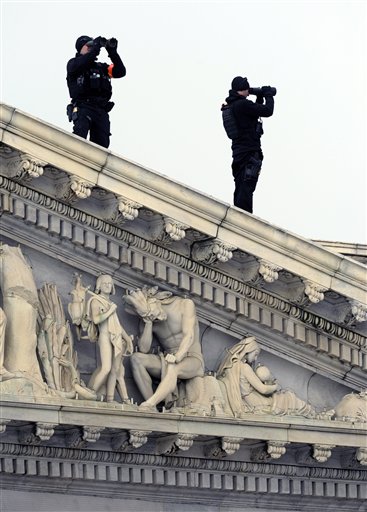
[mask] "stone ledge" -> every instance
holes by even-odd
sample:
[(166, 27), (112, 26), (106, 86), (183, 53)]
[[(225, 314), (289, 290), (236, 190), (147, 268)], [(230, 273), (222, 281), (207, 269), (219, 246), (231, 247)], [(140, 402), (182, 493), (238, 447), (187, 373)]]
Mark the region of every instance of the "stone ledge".
[(332, 445), (342, 447), (365, 448), (367, 429), (367, 425), (362, 423), (346, 421), (311, 419), (287, 416), (257, 415), (249, 414), (244, 418), (191, 416), (167, 412), (152, 413), (124, 410), (124, 405), (112, 406), (106, 403), (83, 401), (58, 401), (54, 398), (49, 400), (54, 404), (48, 403), (47, 399), (38, 399), (36, 404), (33, 398), (28, 404), (25, 398), (20, 402), (9, 396), (7, 401), (3, 395), (2, 400), (2, 419), (9, 425), (9, 421), (20, 422), (24, 421), (57, 426), (65, 426), (94, 427), (110, 429), (146, 431), (148, 423), (151, 432), (186, 435), (240, 438), (245, 439), (274, 441), (284, 443), (318, 444)]

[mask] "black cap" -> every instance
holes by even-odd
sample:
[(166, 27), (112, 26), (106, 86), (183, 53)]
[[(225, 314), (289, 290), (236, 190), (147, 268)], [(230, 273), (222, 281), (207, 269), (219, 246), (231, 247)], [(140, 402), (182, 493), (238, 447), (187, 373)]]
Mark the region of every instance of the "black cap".
[(239, 77), (236, 77), (232, 80), (231, 89), (235, 91), (237, 91), (248, 90), (250, 87), (249, 83), (246, 77), (242, 78), (244, 77), (237, 76)]
[(82, 35), (76, 40), (75, 47), (78, 53), (79, 53), (83, 46), (90, 41), (94, 40), (92, 39), (94, 38), (84, 35)]

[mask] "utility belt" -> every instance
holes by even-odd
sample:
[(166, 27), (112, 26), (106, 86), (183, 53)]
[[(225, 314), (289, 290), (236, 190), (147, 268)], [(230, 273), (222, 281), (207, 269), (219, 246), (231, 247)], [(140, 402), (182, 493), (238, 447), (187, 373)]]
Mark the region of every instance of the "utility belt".
[(111, 101), (102, 100), (98, 98), (88, 98), (86, 99), (73, 101), (67, 105), (66, 110), (67, 115), (69, 122), (74, 122), (78, 119), (79, 109), (84, 107), (88, 108), (97, 109), (101, 109), (108, 113), (111, 111), (115, 104)]

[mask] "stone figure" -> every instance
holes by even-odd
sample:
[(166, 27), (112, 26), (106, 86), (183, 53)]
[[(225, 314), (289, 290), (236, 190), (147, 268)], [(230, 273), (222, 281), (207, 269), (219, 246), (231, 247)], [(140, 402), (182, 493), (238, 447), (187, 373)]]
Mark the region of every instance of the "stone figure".
[(4, 366), (4, 360), (5, 340), (6, 320), (6, 316), (4, 310), (0, 307), (0, 382), (14, 377), (14, 374), (8, 371)]
[[(199, 327), (194, 302), (190, 299), (178, 297), (169, 292), (158, 292), (157, 287), (149, 288), (146, 287), (129, 292), (124, 298), (125, 301), (142, 320), (143, 328), (138, 343), (139, 352), (135, 352), (131, 358), (132, 371), (136, 383), (145, 401), (141, 404), (140, 408), (155, 410), (157, 404), (163, 401), (167, 404), (172, 404), (177, 396), (176, 387), (179, 379), (186, 380), (204, 376), (204, 364), (199, 337)], [(153, 340), (154, 334), (160, 346), (161, 353), (157, 354), (150, 353)], [(157, 388), (154, 392), (152, 378), (160, 380)]]
[(4, 364), (9, 372), (18, 374), (35, 382), (44, 384), (36, 354), (37, 344), (36, 324), (39, 305), (37, 291), (32, 272), (22, 253), (20, 247), (15, 247), (4, 244), (0, 244), (0, 278), (3, 297), (3, 308), (7, 320), (6, 325), (4, 342)]
[(66, 319), (60, 297), (54, 284), (47, 283), (38, 291), (39, 303), (40, 303), (38, 321), (38, 352), (42, 365), (46, 381), (50, 389), (55, 390), (56, 394), (68, 398), (77, 398), (92, 400), (96, 400), (97, 396), (93, 391), (87, 388), (81, 380), (77, 368), (77, 354), (74, 348), (73, 338), (69, 323)]
[(82, 284), (81, 275), (76, 273), (74, 275), (74, 288), (70, 293), (72, 300), (68, 305), (68, 310), (69, 314), (72, 319), (73, 323), (76, 327), (78, 339), (80, 339), (81, 335), (83, 316), (85, 312), (86, 293), (89, 289), (89, 287), (84, 287)]
[(267, 367), (261, 366), (254, 371), (252, 365), (256, 360), (260, 352), (260, 348), (256, 341), (255, 337), (249, 337), (242, 340), (229, 350), (227, 355), (218, 371), (218, 379), (224, 384), (230, 408), (234, 416), (243, 417), (246, 413), (284, 415), (292, 415), (313, 418), (316, 413), (312, 406), (297, 397), (292, 390), (278, 390), (278, 386)]
[(367, 423), (367, 391), (362, 391), (360, 394), (352, 393), (345, 395), (341, 400), (336, 406), (334, 411), (334, 417), (339, 420), (354, 421), (363, 423)]
[(87, 330), (90, 341), (98, 343), (100, 358), (100, 364), (93, 373), (87, 386), (99, 394), (106, 386), (106, 398), (107, 402), (113, 402), (116, 387), (123, 402), (128, 402), (128, 395), (125, 382), (125, 371), (123, 363), (124, 356), (129, 355), (133, 352), (133, 338), (127, 334), (120, 322), (116, 312), (117, 306), (110, 299), (110, 295), (116, 293), (111, 275), (101, 275), (97, 278), (95, 292), (94, 293), (86, 289), (86, 293), (91, 295), (85, 303), (85, 311), (82, 326)]

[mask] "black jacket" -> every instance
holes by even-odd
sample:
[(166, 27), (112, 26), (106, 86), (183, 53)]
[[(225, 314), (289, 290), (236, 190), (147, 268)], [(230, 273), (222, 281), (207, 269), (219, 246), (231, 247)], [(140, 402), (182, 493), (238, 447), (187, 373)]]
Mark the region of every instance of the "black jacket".
[(97, 104), (103, 106), (109, 101), (112, 95), (111, 74), (113, 78), (120, 78), (126, 76), (126, 69), (117, 51), (110, 50), (109, 55), (113, 65), (105, 63), (96, 62), (97, 56), (99, 52), (98, 48), (93, 47), (91, 51), (84, 55), (77, 53), (75, 57), (69, 60), (67, 64), (67, 82), (71, 99), (75, 101), (91, 100)]
[(240, 136), (232, 141), (232, 152), (234, 160), (239, 160), (245, 156), (248, 152), (261, 150), (261, 145), (260, 138), (262, 134), (262, 129), (258, 122), (259, 117), (268, 117), (272, 116), (274, 108), (274, 100), (273, 96), (265, 96), (265, 104), (263, 104), (263, 98), (257, 98), (256, 103), (238, 94), (236, 91), (230, 90), (229, 95), (226, 99), (226, 103), (231, 106), (237, 125)]

